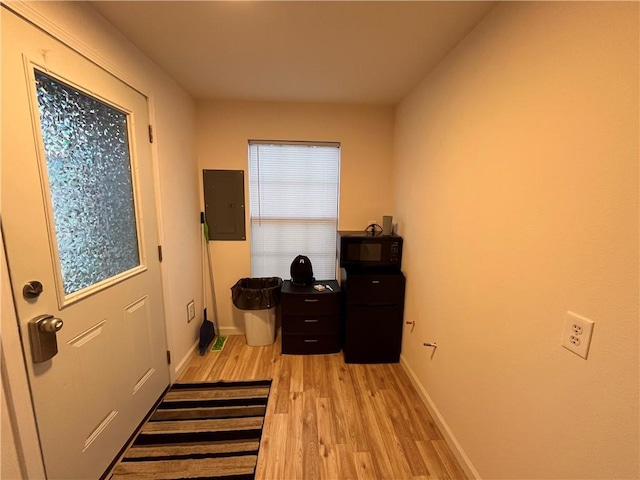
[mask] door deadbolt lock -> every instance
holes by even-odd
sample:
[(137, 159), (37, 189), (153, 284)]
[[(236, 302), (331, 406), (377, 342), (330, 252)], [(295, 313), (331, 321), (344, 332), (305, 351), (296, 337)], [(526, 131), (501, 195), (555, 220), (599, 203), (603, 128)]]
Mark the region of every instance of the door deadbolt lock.
[(33, 362), (38, 363), (44, 362), (56, 355), (58, 351), (57, 344), (56, 332), (62, 328), (63, 324), (62, 320), (51, 315), (42, 315), (31, 319), (28, 325)]
[(38, 298), (43, 291), (43, 286), (41, 282), (33, 280), (35, 281), (30, 281), (26, 283), (23, 287), (23, 294), (24, 298), (29, 299), (33, 299)]

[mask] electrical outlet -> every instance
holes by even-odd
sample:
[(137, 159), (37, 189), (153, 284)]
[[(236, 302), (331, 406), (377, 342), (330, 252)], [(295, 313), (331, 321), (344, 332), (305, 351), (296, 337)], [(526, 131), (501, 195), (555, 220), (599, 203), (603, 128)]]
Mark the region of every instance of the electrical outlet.
[(194, 302), (193, 300), (188, 303), (187, 307), (188, 319), (188, 323), (192, 321), (195, 317), (195, 307)]
[(569, 311), (566, 316), (562, 339), (562, 346), (582, 357), (586, 359), (588, 355), (594, 326), (594, 322)]

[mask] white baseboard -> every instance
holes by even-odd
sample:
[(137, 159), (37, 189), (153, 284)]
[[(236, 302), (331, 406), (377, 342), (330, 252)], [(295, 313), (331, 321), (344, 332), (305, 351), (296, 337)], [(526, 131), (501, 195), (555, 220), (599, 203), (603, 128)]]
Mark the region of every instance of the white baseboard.
[(429, 411), (441, 432), (446, 442), (468, 477), (471, 479), (482, 480), (479, 474), (464, 451), (428, 393), (414, 372), (410, 367), (403, 356), (401, 354), (400, 362), (402, 366), (426, 407)]
[(242, 329), (238, 327), (220, 327), (220, 333), (222, 336), (237, 335), (243, 335), (245, 334), (244, 329)]
[(192, 353), (198, 348), (199, 344), (199, 340), (198, 339), (186, 353), (181, 360), (176, 366), (174, 370), (174, 378), (178, 378), (181, 374), (185, 367), (186, 367)]

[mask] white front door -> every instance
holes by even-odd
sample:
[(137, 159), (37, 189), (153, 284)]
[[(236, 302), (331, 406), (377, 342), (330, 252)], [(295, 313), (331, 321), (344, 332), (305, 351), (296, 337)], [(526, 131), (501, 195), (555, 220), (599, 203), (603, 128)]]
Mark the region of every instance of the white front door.
[[(9, 267), (47, 476), (51, 479), (92, 479), (102, 474), (169, 383), (160, 272), (151, 151), (149, 143), (147, 99), (114, 76), (15, 15), (2, 8), (2, 131), (2, 222)], [(35, 319), (50, 316), (35, 326)]]

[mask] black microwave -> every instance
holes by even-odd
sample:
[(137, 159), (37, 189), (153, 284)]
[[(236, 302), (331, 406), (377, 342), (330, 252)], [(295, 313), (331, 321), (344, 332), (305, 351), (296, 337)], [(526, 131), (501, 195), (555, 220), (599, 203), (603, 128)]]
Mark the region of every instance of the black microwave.
[(400, 271), (401, 265), (403, 238), (397, 235), (382, 235), (378, 233), (372, 233), (361, 231), (338, 231), (338, 242), (337, 242), (339, 266), (348, 270), (379, 270)]

